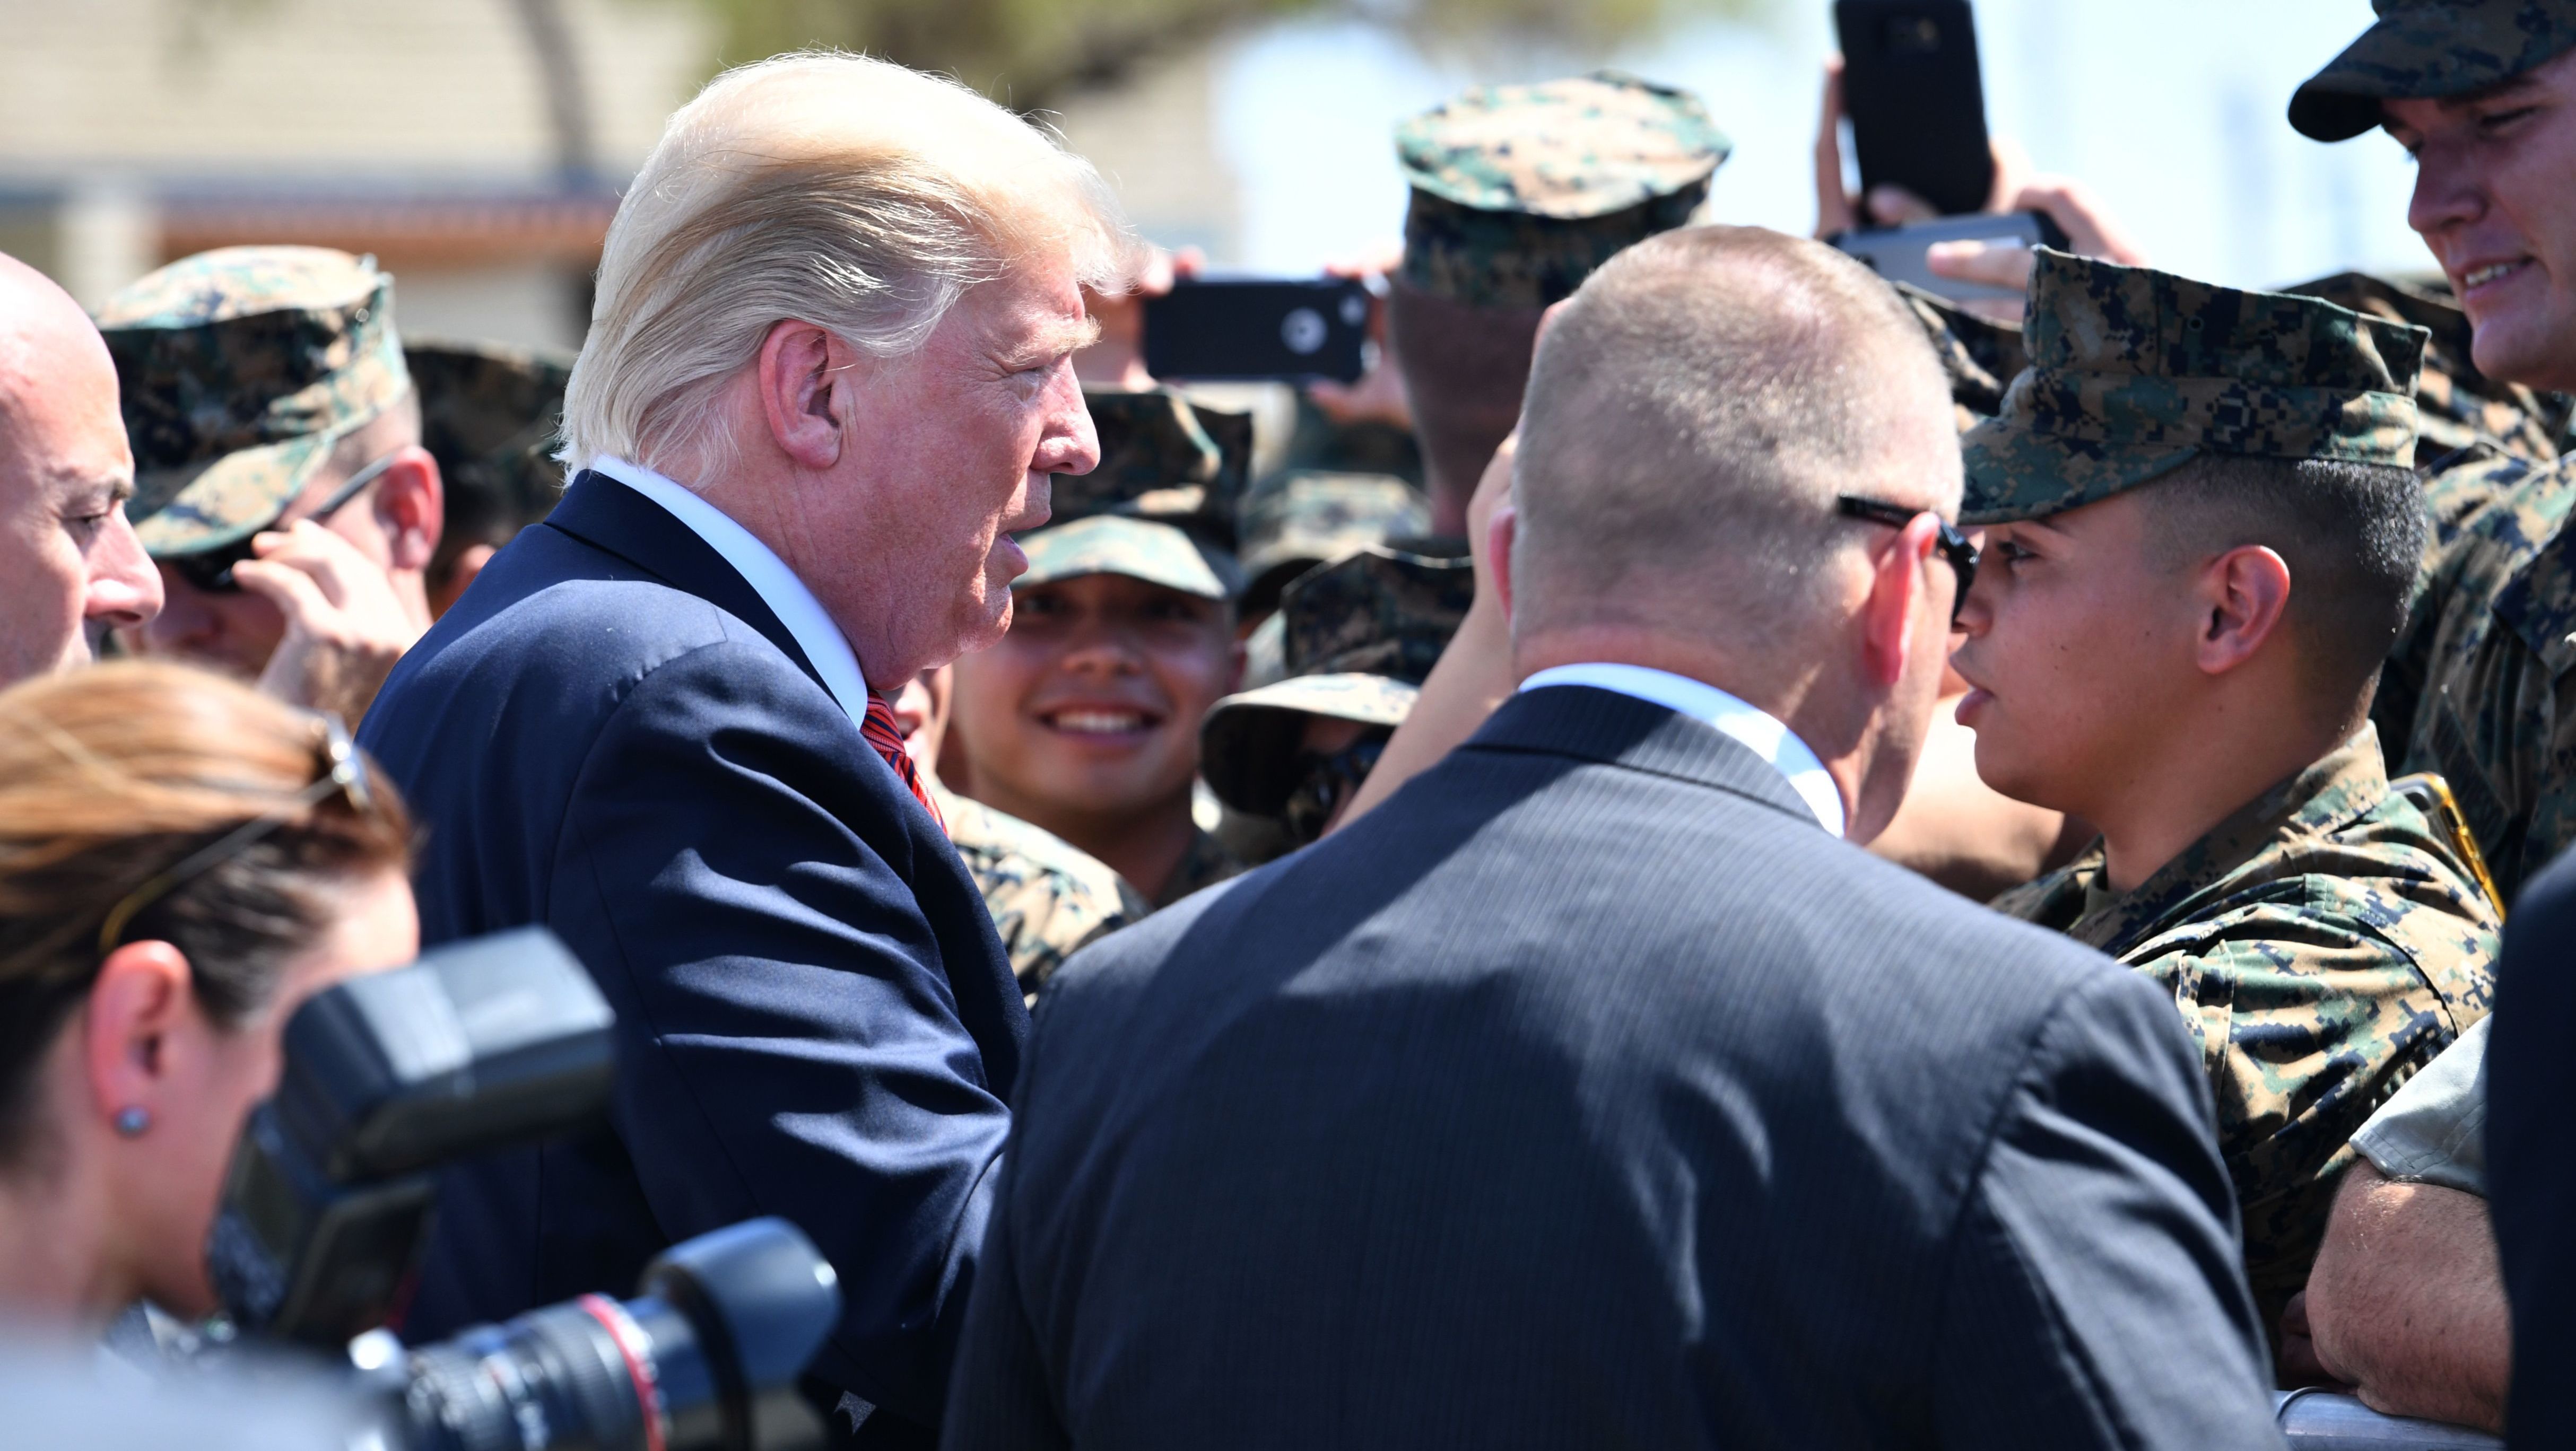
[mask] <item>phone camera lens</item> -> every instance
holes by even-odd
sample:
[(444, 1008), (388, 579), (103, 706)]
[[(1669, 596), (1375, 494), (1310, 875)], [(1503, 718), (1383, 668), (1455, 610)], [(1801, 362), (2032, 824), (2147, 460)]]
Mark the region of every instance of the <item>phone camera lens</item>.
[(1324, 347), (1329, 328), (1323, 316), (1311, 307), (1299, 307), (1286, 314), (1281, 323), (1281, 338), (1289, 351), (1300, 356), (1311, 355)]
[(1942, 34), (1939, 22), (1930, 16), (1901, 16), (1890, 19), (1886, 24), (1885, 39), (1886, 47), (1890, 52), (1900, 54), (1935, 54), (1942, 49)]

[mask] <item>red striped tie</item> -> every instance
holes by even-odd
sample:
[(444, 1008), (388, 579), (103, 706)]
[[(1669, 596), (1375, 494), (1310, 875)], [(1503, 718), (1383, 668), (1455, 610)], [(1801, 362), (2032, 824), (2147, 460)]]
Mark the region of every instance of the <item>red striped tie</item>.
[(944, 819), (923, 784), (917, 766), (906, 749), (903, 736), (889, 704), (871, 692), (861, 726), (863, 736), (895, 772), (944, 832)]

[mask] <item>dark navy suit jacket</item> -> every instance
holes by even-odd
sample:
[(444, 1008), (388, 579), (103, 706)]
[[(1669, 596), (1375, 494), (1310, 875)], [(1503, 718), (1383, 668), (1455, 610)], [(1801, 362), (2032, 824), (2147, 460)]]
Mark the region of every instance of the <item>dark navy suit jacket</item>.
[(814, 1373), (885, 1411), (878, 1433), (935, 1425), (988, 1205), (1028, 1018), (984, 906), (949, 842), (825, 689), (788, 631), (724, 558), (656, 503), (610, 478), (583, 474), (551, 515), (500, 552), (464, 598), (399, 665), (367, 716), (361, 738), (426, 826), (417, 885), (427, 943), (544, 922), (586, 963), (618, 1014), (619, 1074), (610, 1124), (601, 1132), (451, 1173), (438, 1202), (438, 1231), (405, 1332), (415, 1340), (587, 1291), (630, 1293), (645, 1261), (673, 1241), (762, 1213), (796, 1221), (836, 1265), (847, 1311)]
[(2530, 880), (2514, 904), (2504, 935), (2495, 1019), (2487, 1060), (2489, 1200), (2512, 1323), (2512, 1375), (2506, 1421), (2509, 1444), (2517, 1448), (2561, 1448), (2576, 1444), (2576, 1394), (2566, 1376), (2576, 1361), (2576, 1057), (2566, 1049), (2570, 1030), (2576, 1027), (2576, 852), (2563, 854)]
[(2088, 948), (1988, 912), (1827, 835), (1773, 767), (1705, 724), (1607, 691), (1562, 687), (1517, 696), (1460, 750), (1344, 833), (1078, 954), (1043, 999), (943, 1434), (946, 1447), (1322, 1448), (2279, 1446), (2203, 1070), (2170, 1000)]

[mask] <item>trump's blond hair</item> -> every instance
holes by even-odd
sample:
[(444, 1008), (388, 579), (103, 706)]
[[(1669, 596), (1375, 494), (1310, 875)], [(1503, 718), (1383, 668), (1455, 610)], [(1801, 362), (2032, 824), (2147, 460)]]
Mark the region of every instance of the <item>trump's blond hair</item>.
[(790, 319), (819, 324), (868, 355), (891, 359), (916, 350), (965, 291), (1033, 258), (1066, 257), (1084, 286), (1116, 291), (1133, 266), (1135, 246), (1114, 198), (1094, 168), (1046, 132), (959, 84), (868, 57), (809, 51), (730, 69), (675, 114), (621, 204), (607, 234), (588, 339), (571, 375), (564, 411), (564, 461), (577, 467), (604, 453), (629, 458), (696, 484), (731, 455), (714, 422), (719, 393), (755, 356), (772, 325)]

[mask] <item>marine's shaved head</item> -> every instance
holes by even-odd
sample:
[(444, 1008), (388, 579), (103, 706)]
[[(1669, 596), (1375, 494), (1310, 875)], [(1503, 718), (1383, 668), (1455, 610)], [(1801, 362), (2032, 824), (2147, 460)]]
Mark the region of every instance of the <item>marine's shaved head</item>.
[(1953, 514), (1962, 475), (1947, 382), (1918, 325), (1885, 282), (1827, 246), (1755, 228), (1699, 227), (1666, 234), (1623, 251), (1586, 284), (1547, 330), (1534, 363), (1523, 418), (1514, 496), (1520, 514), (1513, 572), (1515, 633), (1606, 624), (1684, 629), (1727, 645), (1777, 647), (1830, 625), (1832, 560), (1867, 543), (1866, 531), (1836, 514), (1835, 495), (1852, 494)]
[(50, 280), (16, 259), (0, 254), (0, 684), (88, 661), (98, 636), (111, 626), (143, 623), (161, 608), (161, 584), (124, 517), (123, 500), (133, 492), (133, 463), (118, 405), (117, 375), (100, 335), (77, 303)]

